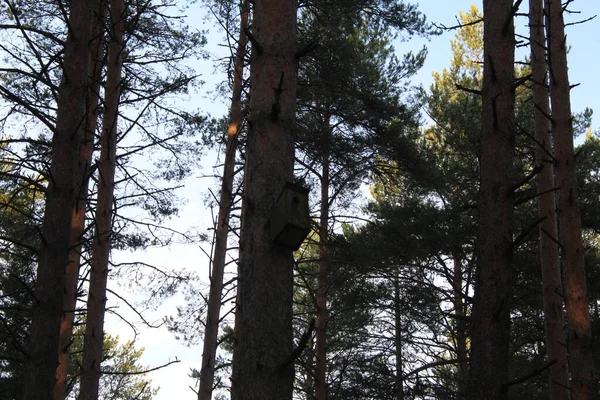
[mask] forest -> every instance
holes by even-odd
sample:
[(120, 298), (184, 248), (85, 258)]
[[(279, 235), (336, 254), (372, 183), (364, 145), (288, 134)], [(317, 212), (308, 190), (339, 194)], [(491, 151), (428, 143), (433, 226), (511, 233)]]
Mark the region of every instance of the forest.
[[(578, 86), (566, 59), (579, 44), (568, 33), (578, 25), (597, 23), (596, 16), (578, 12), (578, 0), (485, 0), (459, 12), (453, 23), (433, 21), (414, 0), (1, 0), (0, 9), (0, 400), (148, 400), (152, 399), (245, 400), (600, 400), (600, 132), (593, 129), (591, 108), (574, 109), (571, 91)], [(159, 328), (178, 340), (195, 360), (182, 377), (170, 377), (179, 357), (148, 363), (145, 356), (161, 348), (139, 346), (137, 336)], [(427, 46), (411, 51), (398, 44), (430, 39), (450, 33), (451, 59), (436, 67), (431, 86), (415, 85), (416, 76), (430, 55)], [(159, 374), (182, 383), (182, 392), (167, 393), (152, 381)], [(171, 252), (190, 247), (202, 256), (182, 264)], [(117, 321), (134, 335), (127, 341), (112, 321)], [(218, 101), (226, 101), (228, 112), (218, 114)], [(198, 177), (211, 182), (199, 193)], [(202, 226), (199, 215), (209, 215), (209, 226)], [(219, 82), (204, 81), (216, 70)], [(151, 258), (161, 253), (168, 262)]]

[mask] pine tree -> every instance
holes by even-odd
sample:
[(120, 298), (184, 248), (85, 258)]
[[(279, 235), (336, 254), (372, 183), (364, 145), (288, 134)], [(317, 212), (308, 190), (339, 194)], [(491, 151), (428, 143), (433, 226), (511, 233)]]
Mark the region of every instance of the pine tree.
[(87, 305), (86, 330), (83, 349), (80, 400), (94, 400), (98, 398), (100, 378), (106, 301), (106, 291), (108, 275), (113, 215), (113, 201), (115, 182), (116, 156), (118, 125), (118, 110), (121, 92), (121, 79), (124, 47), (123, 36), (125, 24), (125, 7), (124, 0), (111, 0), (108, 11), (110, 24), (107, 66), (107, 79), (105, 91), (103, 120), (102, 125), (100, 158), (98, 162), (99, 177), (97, 203), (95, 213), (95, 229), (92, 254), (89, 289)]
[(538, 145), (535, 152), (536, 166), (541, 169), (537, 179), (538, 207), (539, 216), (544, 218), (539, 227), (540, 249), (540, 259), (542, 270), (544, 314), (548, 360), (555, 363), (549, 367), (548, 382), (548, 391), (550, 400), (569, 400), (567, 354), (565, 345), (566, 341), (566, 333), (564, 327), (564, 319), (559, 251), (556, 240), (558, 236), (555, 209), (553, 151), (550, 120), (549, 93), (547, 89), (547, 70), (543, 10), (543, 0), (530, 0), (530, 13), (529, 17), (531, 49), (531, 67), (533, 84), (534, 120), (535, 139)]
[(469, 391), (467, 395), (468, 399), (507, 399), (510, 331), (511, 283), (512, 224), (514, 203), (513, 182), (515, 178), (513, 165), (515, 128), (515, 88), (514, 58), (515, 46), (513, 20), (514, 12), (511, 0), (485, 0), (483, 9), (484, 17), (483, 50), (484, 68), (482, 94), (483, 100), (481, 133), (480, 182), (478, 205), (477, 266), (475, 285), (475, 296), (471, 321), (472, 336)]
[(210, 288), (207, 309), (202, 360), (202, 368), (200, 372), (200, 385), (198, 393), (198, 400), (211, 400), (212, 396), (216, 363), (218, 331), (220, 320), (220, 312), (222, 303), (223, 279), (226, 263), (227, 239), (230, 228), (229, 224), (233, 198), (233, 187), (235, 158), (242, 122), (242, 88), (247, 40), (244, 30), (248, 25), (249, 5), (249, 0), (243, 0), (240, 9), (240, 30), (234, 64), (232, 97), (226, 143), (224, 167), (219, 204), (219, 210), (216, 229), (214, 255), (210, 280)]
[(593, 398), (595, 392), (594, 371), (591, 347), (591, 331), (583, 246), (573, 143), (573, 130), (570, 100), (570, 89), (567, 66), (567, 52), (562, 3), (554, 0), (547, 0), (545, 4), (546, 26), (547, 32), (551, 106), (552, 110), (552, 130), (556, 163), (555, 168), (557, 192), (557, 210), (560, 240), (562, 252), (564, 296), (568, 326), (568, 342), (569, 366), (571, 377), (571, 399), (576, 400), (588, 400)]
[(63, 60), (63, 77), (59, 90), (58, 107), (55, 128), (53, 134), (51, 160), (49, 175), (50, 180), (46, 193), (44, 220), (41, 229), (41, 240), (42, 244), (39, 255), (36, 286), (29, 347), (29, 358), (25, 380), (25, 399), (37, 400), (50, 399), (53, 393), (58, 355), (60, 326), (63, 310), (63, 294), (65, 286), (65, 269), (69, 261), (71, 217), (76, 204), (80, 187), (76, 176), (78, 156), (83, 139), (82, 123), (86, 116), (86, 96), (89, 85), (89, 45), (94, 24), (94, 11), (97, 7), (94, 1), (71, 1), (69, 20), (70, 31), (65, 44)]
[(90, 67), (90, 83), (88, 87), (88, 98), (84, 137), (79, 156), (77, 177), (78, 175), (82, 182), (75, 209), (73, 211), (70, 241), (69, 262), (66, 267), (65, 276), (65, 289), (63, 299), (63, 313), (60, 331), (58, 364), (56, 374), (56, 382), (54, 390), (54, 400), (61, 400), (65, 398), (65, 392), (67, 381), (71, 346), (79, 280), (79, 275), (82, 263), (82, 255), (85, 241), (84, 234), (86, 219), (87, 202), (92, 165), (92, 158), (95, 141), (95, 132), (98, 119), (99, 95), (100, 84), (102, 76), (104, 38), (103, 31), (103, 22), (106, 11), (104, 3), (100, 1), (99, 9), (95, 11), (97, 15), (90, 45), (89, 63)]
[(273, 207), (286, 183), (293, 181), (295, 107), (296, 101), (296, 23), (297, 1), (255, 0), (251, 33), (252, 53), (250, 68), (251, 81), (249, 126), (244, 177), (244, 200), (242, 214), (238, 292), (236, 318), (236, 344), (233, 362), (232, 399), (278, 400), (291, 398), (293, 386), (293, 363), (286, 361), (292, 356), (293, 344), (292, 317), (293, 263), (291, 250), (279, 246), (271, 240), (268, 221)]

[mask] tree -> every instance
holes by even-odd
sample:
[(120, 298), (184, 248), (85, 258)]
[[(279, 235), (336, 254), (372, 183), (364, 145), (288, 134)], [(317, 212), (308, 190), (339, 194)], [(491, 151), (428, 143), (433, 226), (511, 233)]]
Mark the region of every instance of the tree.
[(83, 141), (82, 121), (86, 119), (86, 96), (89, 83), (89, 45), (94, 24), (95, 2), (81, 1), (71, 1), (69, 20), (70, 31), (65, 44), (63, 60), (63, 77), (59, 90), (56, 124), (53, 134), (49, 182), (46, 192), (45, 211), (41, 231), (41, 247), (39, 253), (34, 303), (28, 350), (29, 356), (24, 384), (25, 390), (24, 399), (51, 399), (55, 383), (56, 364), (58, 356), (60, 324), (63, 310), (62, 306), (65, 283), (65, 268), (69, 261), (71, 217), (76, 205), (79, 190), (78, 183), (83, 181), (76, 175), (79, 149)]
[(515, 46), (513, 19), (515, 11), (510, 0), (484, 0), (484, 19), (484, 66), (482, 94), (483, 98), (481, 136), (480, 173), (480, 183), (478, 204), (477, 267), (472, 319), (471, 356), (469, 389), (467, 397), (471, 399), (505, 399), (507, 394), (510, 330), (511, 280), (512, 224), (514, 201), (514, 169), (513, 165), (515, 128), (514, 124), (515, 96), (514, 50)]
[(251, 90), (248, 138), (244, 176), (244, 197), (240, 245), (240, 255), (236, 326), (236, 345), (233, 362), (232, 400), (249, 399), (273, 400), (291, 398), (293, 386), (293, 362), (286, 361), (292, 354), (292, 315), (293, 267), (291, 250), (279, 246), (271, 240), (268, 221), (273, 207), (286, 183), (293, 181), (294, 143), (294, 122), (296, 98), (296, 22), (297, 4), (294, 0), (283, 3), (273, 0), (256, 0), (254, 4), (251, 36), (252, 50), (250, 69)]
[[(67, 12), (60, 2), (18, 2), (6, 1), (3, 5), (3, 34), (7, 31), (12, 32), (8, 46), (2, 48), (10, 66), (2, 69), (2, 98), (9, 104), (2, 116), (3, 128), (11, 129), (16, 121), (24, 126), (15, 137), (3, 138), (3, 143), (16, 143), (11, 162), (20, 165), (20, 173), (11, 177), (20, 184), (28, 181), (42, 189), (49, 179), (47, 165), (49, 154), (44, 130), (55, 130), (55, 113), (58, 96), (58, 81), (63, 77), (62, 50), (67, 34)], [(185, 90), (191, 79), (185, 75), (186, 67), (174, 66), (174, 61), (182, 59), (181, 54), (198, 54), (193, 47), (203, 42), (202, 35), (178, 29), (180, 25), (168, 23), (174, 19), (160, 14), (161, 6), (129, 2), (128, 6), (133, 20), (128, 27), (128, 42), (132, 45), (127, 54), (129, 76), (126, 80), (130, 93), (122, 103), (131, 110), (137, 107), (142, 111), (125, 130), (147, 133), (152, 139), (152, 145), (181, 154), (187, 150), (184, 146), (167, 142), (182, 136), (180, 122), (186, 120), (186, 129), (201, 124), (203, 120), (172, 107), (165, 107), (161, 95)], [(85, 213), (94, 205), (93, 201), (86, 204), (88, 193), (88, 181), (96, 170), (92, 164), (93, 136), (96, 126), (97, 103), (94, 99), (102, 89), (99, 84), (103, 56), (96, 55), (94, 49), (104, 50), (100, 27), (105, 21), (100, 2), (95, 4), (91, 42), (89, 48), (89, 81), (86, 87), (85, 118), (80, 120), (82, 146), (77, 150), (76, 165), (73, 177), (77, 202), (74, 206), (69, 259), (64, 301), (64, 315), (59, 350), (61, 359), (57, 372), (58, 379), (56, 398), (61, 398), (68, 347), (78, 284), (79, 261), (82, 251), (90, 248), (84, 244), (93, 236), (82, 225), (85, 220)], [(171, 211), (169, 191), (164, 189), (154, 191), (142, 186), (141, 174), (137, 174), (135, 183), (144, 194), (127, 192), (127, 203), (137, 205), (143, 202), (149, 212), (162, 218)], [(153, 117), (161, 121), (160, 133), (153, 132), (144, 125), (142, 116), (149, 112), (154, 112)], [(157, 43), (168, 48), (175, 39), (179, 45), (166, 58), (147, 49)], [(127, 158), (151, 146), (147, 143), (134, 149), (122, 141), (121, 167)], [(169, 178), (182, 176), (183, 163), (176, 163), (177, 169), (167, 163)], [(115, 240), (121, 247), (150, 240), (138, 234), (134, 240)], [(119, 239), (128, 238), (122, 220), (119, 219)], [(147, 73), (153, 69), (157, 72), (156, 63), (161, 63), (160, 73)], [(163, 285), (163, 292), (168, 292), (173, 284)], [(160, 213), (156, 212), (156, 202), (160, 202)], [(35, 139), (32, 132), (39, 133), (39, 138)], [(160, 138), (163, 132), (169, 139)], [(135, 115), (127, 112), (127, 118)], [(169, 158), (170, 163), (177, 159)]]
[(220, 320), (220, 312), (222, 303), (223, 279), (226, 263), (227, 239), (230, 228), (229, 223), (233, 199), (233, 185), (236, 150), (242, 123), (242, 88), (244, 69), (244, 61), (246, 53), (247, 38), (244, 30), (248, 24), (249, 0), (243, 0), (240, 9), (240, 28), (234, 64), (232, 97), (229, 121), (227, 132), (224, 167), (219, 203), (219, 209), (215, 237), (214, 257), (212, 263), (212, 273), (210, 277), (210, 290), (208, 299), (203, 351), (198, 400), (211, 400), (212, 395), (216, 362), (218, 331)]
[(472, 302), (470, 293), (472, 289), (475, 259), (473, 255), (475, 243), (477, 221), (476, 204), (479, 176), (479, 154), (482, 98), (477, 93), (469, 92), (469, 88), (480, 88), (482, 83), (483, 35), (482, 14), (473, 4), (468, 11), (458, 13), (462, 26), (456, 33), (456, 39), (451, 41), (452, 57), (449, 68), (434, 73), (434, 82), (426, 96), (427, 112), (434, 123), (425, 129), (424, 143), (431, 164), (436, 166), (433, 183), (429, 188), (443, 210), (440, 216), (445, 222), (443, 230), (447, 235), (438, 258), (443, 277), (452, 291), (453, 305), (449, 332), (454, 347), (450, 357), (455, 355), (458, 360), (455, 377), (445, 372), (447, 382), (456, 385), (457, 395), (465, 397), (468, 389), (469, 323)]
[(86, 330), (83, 351), (80, 400), (94, 400), (98, 398), (101, 369), (100, 365), (102, 352), (105, 308), (111, 241), (115, 177), (118, 121), (118, 109), (121, 93), (121, 79), (124, 47), (123, 38), (125, 23), (125, 5), (123, 0), (111, 0), (108, 12), (110, 17), (110, 27), (107, 64), (107, 79), (105, 91), (104, 110), (102, 125), (100, 158), (98, 162), (99, 177), (97, 202), (95, 213), (95, 231), (93, 244), (88, 298), (87, 305)]
[[(121, 343), (118, 336), (106, 334), (103, 341), (101, 361), (103, 366), (103, 373), (100, 379), (100, 388), (97, 400), (150, 400), (158, 392), (158, 388), (152, 388), (150, 380), (146, 379), (145, 372), (148, 368), (139, 363), (140, 359), (144, 352), (144, 348), (136, 348), (135, 342), (131, 341)], [(72, 354), (69, 365), (69, 377), (67, 381), (66, 394), (67, 399), (78, 399), (81, 392), (81, 381), (80, 368), (83, 352), (84, 329), (80, 326), (73, 331)]]
[[(409, 37), (427, 32), (425, 21), (415, 7), (404, 3), (357, 2), (338, 10), (339, 4), (333, 2), (320, 8), (303, 10), (299, 25), (300, 39), (311, 50), (299, 61), (298, 122), (297, 158), (299, 166), (296, 173), (319, 189), (318, 234), (319, 259), (315, 282), (311, 282), (315, 298), (316, 332), (315, 399), (326, 399), (327, 393), (328, 293), (332, 285), (328, 280), (330, 264), (330, 235), (338, 222), (334, 216), (337, 210), (346, 208), (358, 190), (359, 183), (371, 172), (381, 167), (380, 159), (383, 154), (402, 154), (401, 167), (410, 168), (413, 154), (409, 134), (416, 126), (416, 108), (407, 101), (401, 100), (404, 90), (405, 80), (418, 70), (425, 58), (425, 51), (407, 54), (402, 61), (396, 58), (390, 41), (399, 32)], [(384, 25), (385, 16), (392, 14), (395, 9), (395, 22)], [(367, 3), (377, 9), (376, 18), (364, 8)]]
[(542, 269), (544, 316), (548, 360), (554, 364), (549, 367), (548, 382), (548, 391), (550, 400), (569, 399), (568, 383), (569, 375), (567, 362), (566, 333), (564, 326), (564, 319), (559, 249), (556, 239), (558, 235), (555, 208), (553, 152), (550, 120), (549, 94), (546, 88), (548, 79), (546, 58), (543, 10), (543, 0), (530, 0), (529, 18), (531, 50), (531, 66), (533, 86), (534, 118), (534, 126), (536, 143), (535, 162), (540, 171), (537, 179), (538, 209), (539, 216), (544, 219), (539, 225), (540, 261)]
[(56, 382), (54, 390), (54, 400), (61, 400), (65, 398), (65, 390), (68, 374), (70, 352), (77, 301), (77, 295), (82, 258), (85, 240), (84, 233), (86, 226), (86, 215), (92, 166), (92, 160), (95, 144), (95, 134), (98, 116), (100, 97), (100, 83), (102, 79), (104, 39), (103, 23), (106, 12), (105, 2), (100, 2), (96, 11), (98, 17), (95, 19), (90, 46), (89, 62), (90, 70), (90, 83), (88, 87), (88, 98), (84, 137), (79, 156), (77, 175), (83, 178), (76, 205), (73, 211), (70, 238), (69, 262), (66, 267), (65, 276), (65, 289), (63, 299), (63, 314), (60, 328), (58, 365), (56, 372)]
[(555, 167), (557, 194), (557, 210), (564, 276), (564, 295), (568, 328), (568, 348), (571, 379), (571, 399), (576, 400), (586, 400), (594, 397), (595, 387), (591, 345), (591, 332), (581, 224), (573, 147), (573, 130), (570, 100), (570, 89), (567, 66), (567, 52), (562, 3), (554, 0), (547, 0), (545, 4), (546, 8), (546, 23), (548, 46), (550, 89), (550, 96), (552, 108), (552, 129), (556, 162)]
[(42, 195), (34, 186), (17, 184), (11, 177), (21, 172), (5, 156), (12, 153), (8, 145), (0, 145), (0, 216), (0, 384), (0, 394), (10, 400), (23, 398), (23, 376), (22, 369), (27, 357), (26, 344), (31, 314), (32, 299), (30, 295), (29, 288), (34, 279), (35, 269), (35, 251), (39, 243), (37, 233), (38, 225), (32, 217), (40, 212)]

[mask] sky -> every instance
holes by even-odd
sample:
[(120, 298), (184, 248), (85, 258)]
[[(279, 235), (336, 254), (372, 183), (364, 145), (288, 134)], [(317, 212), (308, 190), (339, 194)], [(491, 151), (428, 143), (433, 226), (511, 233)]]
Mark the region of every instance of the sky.
[[(141, 329), (136, 339), (136, 345), (146, 347), (141, 363), (153, 367), (178, 359), (179, 363), (149, 374), (154, 386), (161, 386), (156, 400), (192, 400), (196, 398), (189, 386), (194, 386), (194, 381), (188, 377), (190, 368), (199, 368), (202, 352), (201, 345), (187, 347), (176, 341), (173, 335), (164, 328), (154, 329)], [(596, 110), (600, 115), (600, 83), (594, 70), (600, 65), (600, 40), (600, 17), (590, 22), (567, 27), (568, 42), (571, 47), (569, 55), (569, 70), (571, 84), (581, 84), (572, 90), (571, 97), (573, 112), (579, 112), (588, 107)], [(210, 175), (216, 162), (216, 154), (210, 154), (203, 159), (204, 169), (189, 179), (184, 187), (178, 194), (188, 201), (177, 218), (171, 221), (170, 225), (181, 230), (194, 227), (204, 231), (211, 226), (211, 213), (202, 200), (208, 188), (215, 185), (212, 178), (203, 178), (202, 175)], [(157, 265), (194, 270), (207, 282), (208, 268), (207, 258), (198, 246), (188, 245), (175, 245), (168, 248), (150, 249), (143, 253), (120, 252), (113, 255), (114, 261), (147, 261)], [(408, 51), (418, 51), (424, 44), (428, 49), (428, 56), (424, 66), (412, 80), (414, 85), (422, 85), (427, 89), (432, 82), (432, 73), (448, 66), (451, 58), (450, 41), (454, 35), (453, 31), (427, 39), (419, 39), (398, 43), (396, 47), (399, 56)], [(418, 5), (429, 21), (451, 26), (456, 24), (456, 17), (460, 10), (467, 10), (472, 3), (481, 8), (481, 2), (457, 0), (420, 0)], [(201, 2), (197, 2), (189, 12), (189, 20), (194, 22), (197, 29), (211, 29), (207, 50), (216, 58), (223, 56), (222, 35), (213, 23), (202, 18)], [(199, 92), (186, 100), (218, 117), (226, 113), (228, 100)], [(570, 8), (579, 10), (582, 14), (571, 14), (569, 21), (585, 19), (600, 13), (600, 0), (576, 0)], [(216, 73), (211, 61), (199, 61), (195, 66), (206, 82), (205, 89), (210, 90), (225, 78), (221, 74)], [(158, 321), (165, 315), (174, 315), (176, 305), (184, 300), (182, 295), (163, 302), (157, 309), (145, 311), (144, 316), (153, 321)], [(125, 324), (119, 323), (113, 316), (107, 316), (107, 333), (118, 334), (122, 340), (133, 339), (131, 331)], [(516, 20), (517, 31), (526, 34), (526, 19), (522, 16)], [(119, 306), (119, 312), (126, 312), (124, 307), (113, 299), (109, 299), (110, 305)], [(600, 117), (593, 120), (593, 130), (600, 130)], [(528, 7), (525, 1), (522, 7)]]

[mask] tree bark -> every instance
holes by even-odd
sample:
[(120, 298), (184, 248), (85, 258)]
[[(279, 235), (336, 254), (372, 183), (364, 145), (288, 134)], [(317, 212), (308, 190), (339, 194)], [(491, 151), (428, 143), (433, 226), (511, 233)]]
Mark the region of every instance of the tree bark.
[(247, 39), (244, 30), (248, 23), (249, 5), (248, 0), (243, 0), (241, 5), (240, 22), (240, 29), (235, 61), (233, 81), (233, 90), (226, 146), (223, 177), (219, 203), (219, 211), (215, 239), (215, 247), (210, 280), (210, 289), (207, 310), (207, 316), (204, 339), (200, 385), (198, 393), (198, 400), (211, 400), (213, 388), (219, 323), (222, 298), (223, 280), (227, 250), (227, 237), (228, 237), (234, 175), (235, 157), (238, 140), (238, 135), (242, 120), (242, 88)]
[(547, 359), (556, 362), (550, 366), (548, 376), (548, 391), (550, 400), (569, 400), (569, 375), (567, 361), (566, 343), (567, 343), (563, 308), (562, 283), (560, 267), (559, 248), (556, 241), (558, 237), (556, 215), (554, 171), (552, 155), (553, 151), (550, 120), (549, 93), (547, 87), (548, 82), (543, 10), (543, 0), (530, 0), (530, 17), (531, 67), (533, 81), (534, 121), (535, 138), (538, 144), (535, 155), (535, 163), (541, 170), (537, 178), (538, 206), (538, 216), (545, 218), (539, 227), (540, 247), (540, 259), (542, 271), (544, 320), (545, 326)]
[(564, 30), (563, 9), (560, 1), (546, 0), (547, 31), (549, 60), (550, 92), (552, 111), (552, 127), (556, 164), (555, 168), (557, 191), (557, 210), (564, 280), (564, 294), (568, 327), (568, 342), (569, 366), (571, 377), (571, 400), (588, 400), (595, 397), (595, 387), (591, 341), (592, 343), (583, 247), (573, 144), (573, 133), (567, 60), (566, 38)]
[(293, 349), (292, 310), (293, 278), (293, 266), (292, 251), (275, 244), (271, 239), (269, 229), (269, 216), (285, 184), (293, 179), (295, 110), (297, 71), (295, 55), (297, 2), (293, 0), (255, 0), (253, 9), (251, 75), (250, 113), (246, 164), (244, 178), (244, 204), (241, 234), (237, 313), (236, 318), (237, 340), (233, 367), (232, 400), (274, 400), (291, 399), (294, 376), (293, 362), (288, 362)]
[(456, 338), (456, 343), (457, 357), (459, 361), (458, 366), (458, 399), (464, 399), (467, 393), (468, 373), (467, 329), (466, 322), (466, 312), (463, 291), (462, 293), (463, 282), (462, 259), (460, 254), (457, 250), (452, 256), (454, 269), (453, 273), (454, 311), (458, 317), (455, 322)]
[(473, 307), (470, 377), (468, 398), (475, 400), (499, 400), (507, 397), (510, 328), (511, 268), (510, 257), (512, 245), (512, 226), (514, 199), (513, 193), (514, 121), (515, 94), (514, 89), (514, 52), (515, 45), (512, 8), (512, 0), (484, 0), (484, 60), (482, 124), (480, 167), (480, 184), (478, 204), (478, 234), (476, 248), (478, 264), (475, 286), (475, 297)]
[(94, 137), (98, 116), (99, 91), (103, 61), (103, 29), (102, 20), (106, 10), (103, 3), (97, 5), (98, 18), (96, 18), (90, 48), (90, 80), (87, 98), (87, 112), (85, 124), (85, 136), (79, 152), (78, 170), (76, 174), (78, 182), (82, 182), (81, 188), (77, 202), (72, 214), (72, 226), (70, 236), (70, 242), (69, 261), (66, 268), (65, 283), (65, 289), (63, 299), (63, 313), (61, 322), (58, 355), (58, 366), (56, 372), (56, 383), (54, 389), (54, 400), (64, 400), (69, 371), (70, 347), (72, 342), (73, 328), (77, 298), (77, 292), (81, 262), (81, 253), (83, 245), (83, 233), (85, 225), (85, 217), (90, 176), (90, 168), (94, 146)]
[(327, 360), (326, 347), (327, 335), (326, 331), (327, 323), (328, 262), (327, 257), (328, 250), (329, 220), (329, 171), (330, 167), (329, 142), (331, 138), (330, 116), (326, 114), (324, 117), (323, 126), (322, 160), (320, 212), (319, 231), (319, 252), (320, 256), (318, 265), (316, 299), (317, 303), (316, 322), (316, 360), (315, 383), (315, 400), (327, 400), (327, 382), (326, 378)]
[(79, 156), (84, 134), (82, 127), (86, 118), (86, 98), (89, 82), (89, 49), (94, 18), (93, 11), (97, 9), (96, 1), (72, 0), (70, 4), (69, 33), (64, 46), (63, 67), (63, 76), (59, 91), (59, 97), (57, 106), (56, 127), (53, 133), (50, 170), (45, 201), (45, 209), (41, 232), (41, 247), (39, 252), (35, 294), (29, 342), (29, 355), (24, 378), (24, 400), (43, 400), (52, 398), (56, 379), (60, 328), (63, 311), (63, 295), (65, 287), (65, 269), (69, 262), (69, 257), (72, 213), (75, 208), (82, 189), (76, 175)]
[(107, 67), (107, 72), (102, 132), (100, 140), (101, 144), (101, 151), (98, 163), (98, 191), (95, 218), (95, 232), (93, 245), (87, 308), (86, 329), (84, 339), (83, 357), (81, 369), (81, 379), (80, 400), (97, 400), (99, 389), (99, 381), (101, 374), (100, 366), (102, 358), (103, 332), (106, 298), (106, 294), (112, 225), (112, 213), (116, 159), (116, 149), (118, 121), (118, 107), (120, 99), (123, 43), (123, 34), (125, 23), (125, 8), (123, 0), (110, 0), (110, 32)]
[(396, 269), (394, 273), (394, 314), (395, 336), (395, 365), (396, 371), (395, 394), (395, 400), (404, 400), (404, 385), (402, 349), (402, 325), (401, 294), (399, 273)]

